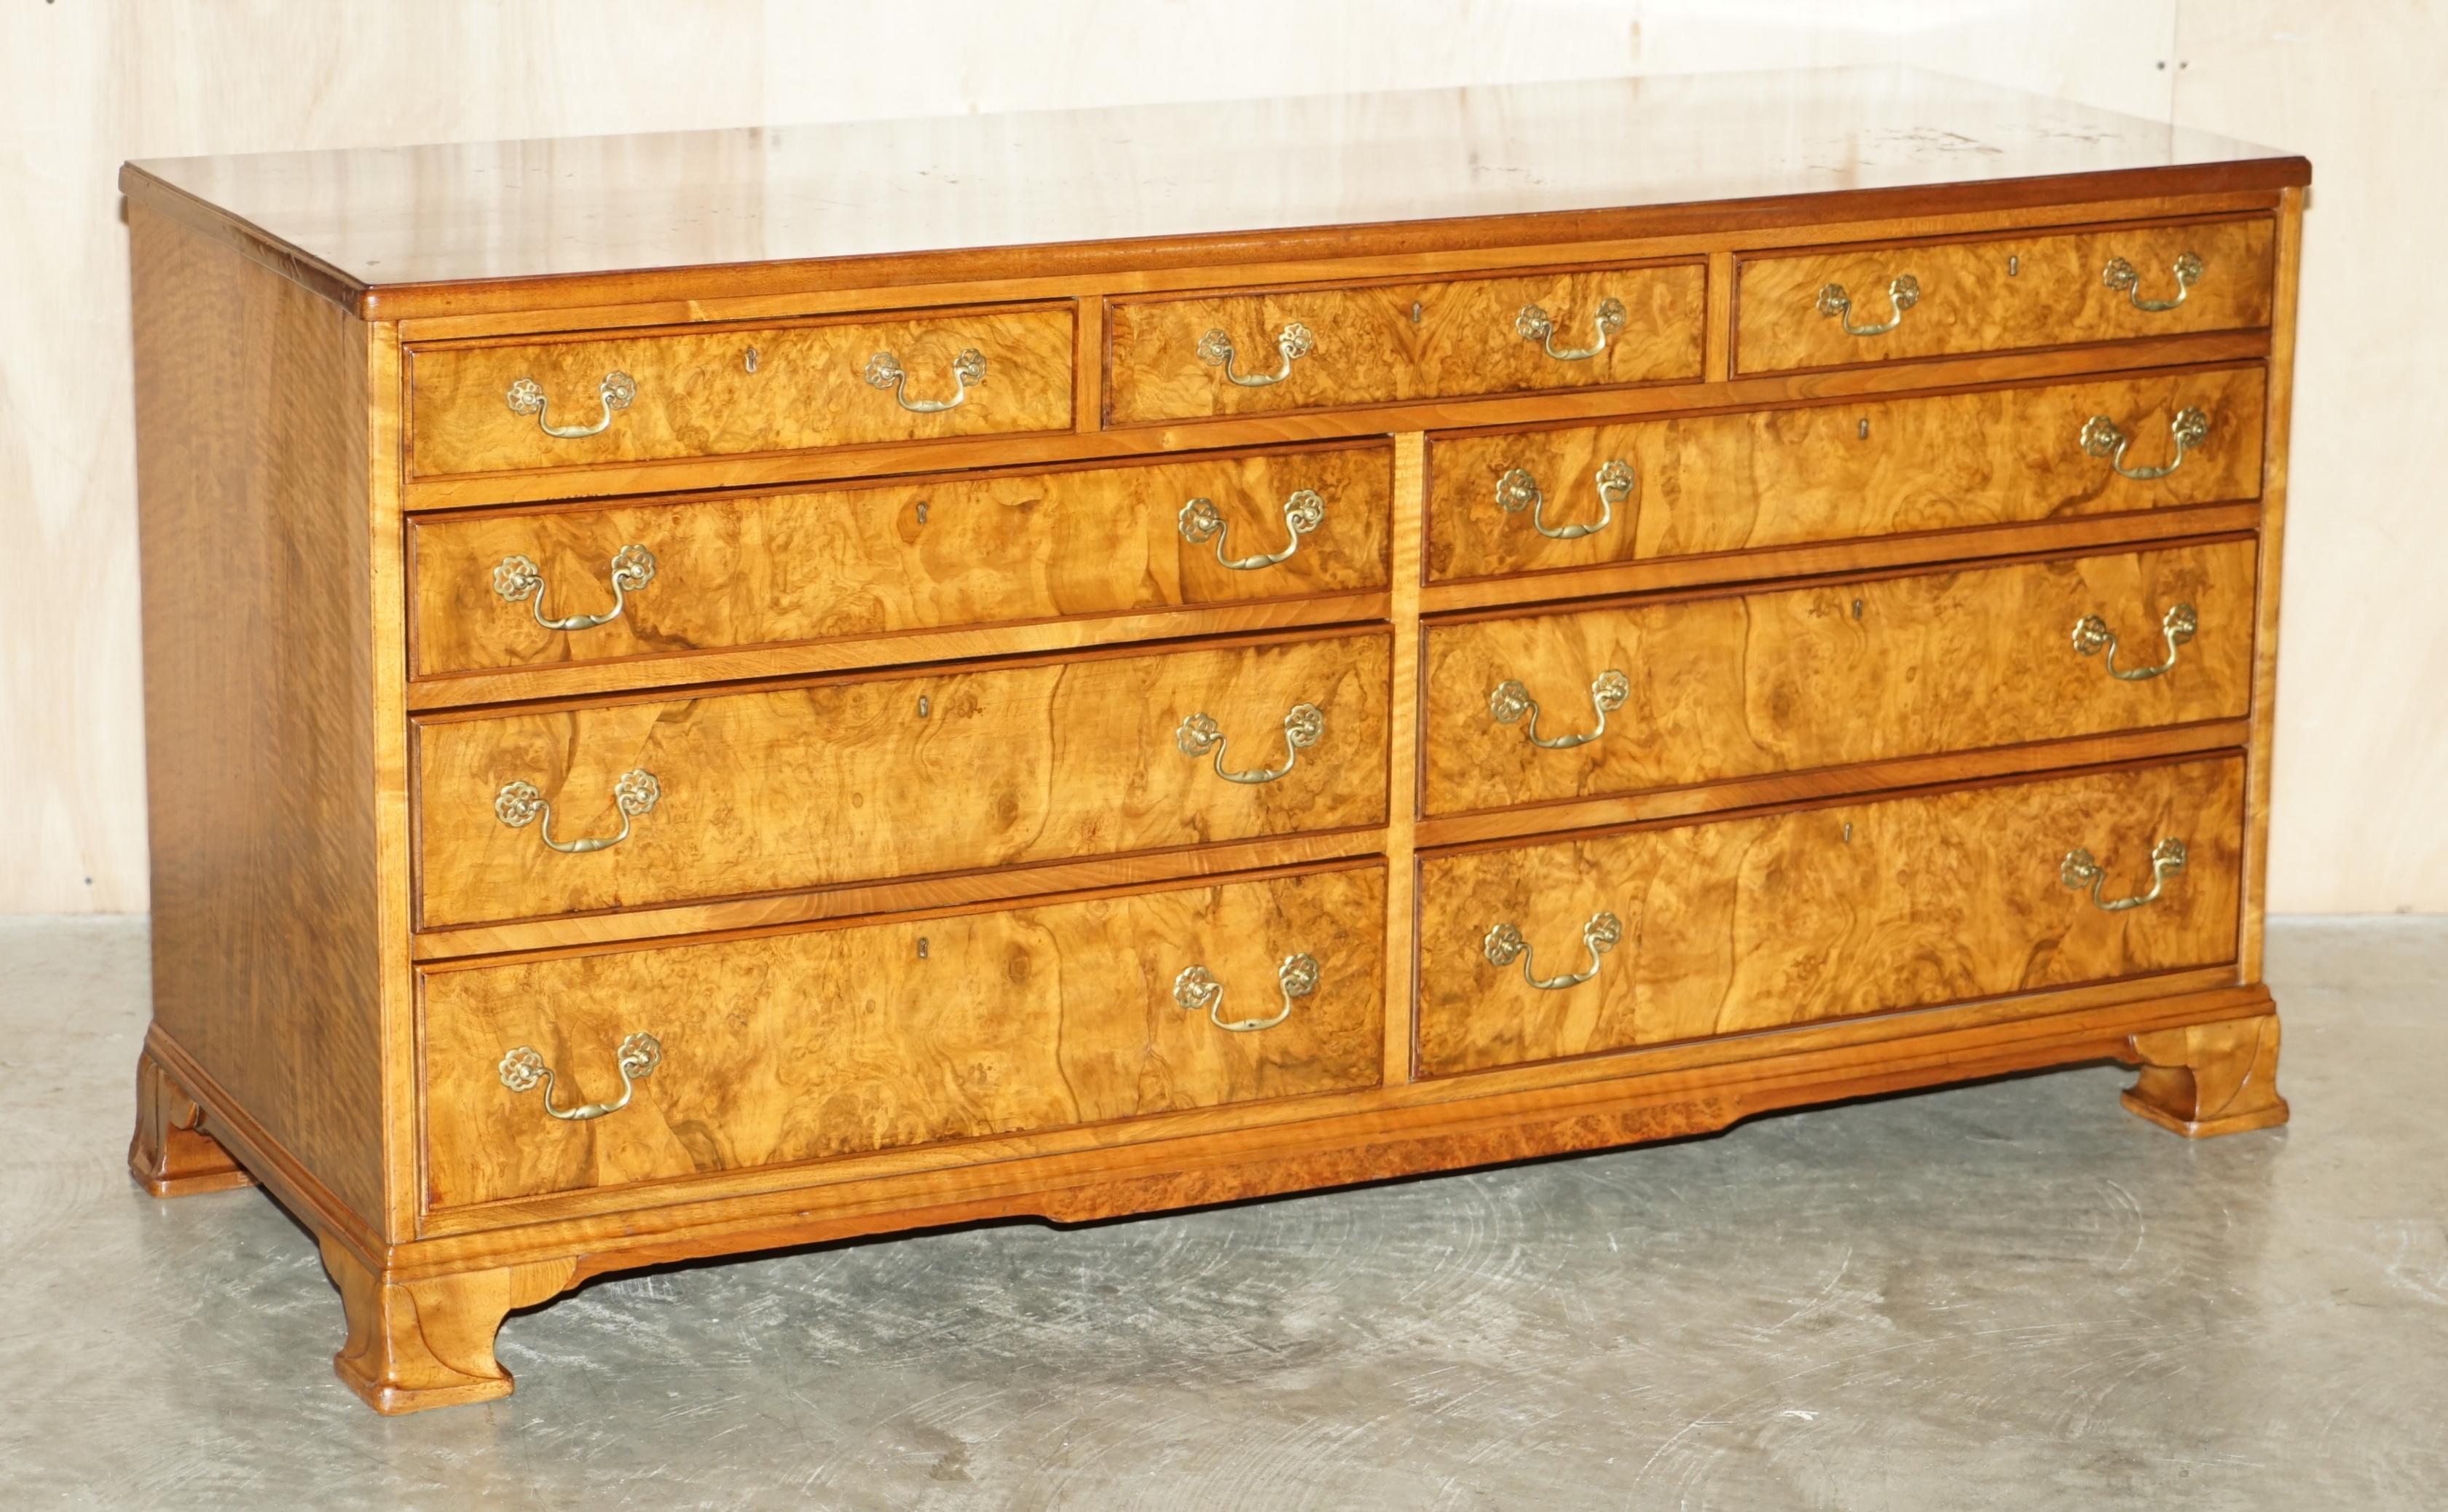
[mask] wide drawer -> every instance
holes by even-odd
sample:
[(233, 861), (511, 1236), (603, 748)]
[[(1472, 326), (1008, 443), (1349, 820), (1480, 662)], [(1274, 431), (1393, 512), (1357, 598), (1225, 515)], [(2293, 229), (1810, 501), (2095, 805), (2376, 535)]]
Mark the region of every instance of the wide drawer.
[(1442, 814), (2244, 716), (2249, 697), (2256, 544), (2239, 538), (2212, 544), (1943, 571), (1862, 582), (1442, 623), (1427, 631), (1424, 812)]
[(879, 486), (422, 519), (413, 528), (414, 665), (419, 675), (749, 647), (930, 629), (981, 626), (1383, 588), (1387, 584), (1391, 452), (1376, 445), (1112, 468), (953, 475)]
[(2271, 309), (2273, 222), (2264, 218), (2220, 222), (2115, 228), (1966, 240), (1898, 243), (1750, 256), (1741, 259), (1736, 279), (1736, 372), (1751, 373), (2195, 333), (2266, 328)]
[(1458, 396), (1699, 379), (1706, 267), (1692, 262), (1631, 267), (1600, 267), (1433, 281), (1329, 286), (1309, 285), (1109, 302), (1108, 421), (1118, 425)]
[[(422, 982), (429, 1202), (445, 1207), (1376, 1085), (1381, 1081), (1385, 875), (1375, 867), (1110, 898), (433, 972)], [(628, 1105), (593, 1118), (551, 1118), (623, 1098)]]
[(1072, 429), (1075, 307), (1063, 304), (843, 317), (712, 330), (694, 328), (410, 349), (411, 463), (421, 477)]
[(2257, 367), (1516, 432), (1440, 436), (1430, 439), (1426, 570), (1434, 582), (2259, 498), (2266, 378)]
[(1422, 1075), (1438, 1075), (2228, 963), (2237, 947), (2244, 762), (2221, 758), (1655, 829), (1427, 859), (1422, 869), (1418, 1056)]
[(858, 881), (1072, 859), (1386, 822), (1388, 637), (1382, 632), (1312, 637), (1260, 645), (946, 669), (887, 678), (832, 679), (748, 692), (624, 700), (508, 716), (437, 718), (417, 726), (420, 920), (429, 927), (769, 892)]

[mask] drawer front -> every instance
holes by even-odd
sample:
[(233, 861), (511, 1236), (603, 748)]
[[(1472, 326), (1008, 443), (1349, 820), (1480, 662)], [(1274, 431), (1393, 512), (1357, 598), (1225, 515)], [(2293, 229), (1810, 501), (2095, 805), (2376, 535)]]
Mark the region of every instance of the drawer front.
[[(1705, 303), (1705, 267), (1694, 263), (1634, 268), (1613, 267), (1440, 281), (1331, 287), (1303, 286), (1178, 298), (1115, 301), (1109, 304), (1109, 420), (1119, 425), (1447, 397), (1699, 379)], [(1550, 330), (1540, 337), (1533, 307), (1544, 316)], [(1609, 329), (1598, 350), (1602, 312)]]
[[(1385, 873), (1370, 868), (1097, 900), (435, 972), (422, 984), (430, 1204), (445, 1207), (1377, 1085), (1381, 1079)], [(544, 1100), (564, 1113), (621, 1098), (624, 1043), (637, 1068), (628, 1105), (594, 1119), (554, 1120)], [(506, 1057), (526, 1046), (553, 1075), (514, 1092), (501, 1075)], [(1222, 990), (1204, 1001), (1180, 974), (1196, 966)]]
[[(1031, 665), (953, 669), (883, 679), (833, 679), (767, 691), (608, 703), (545, 713), (432, 720), (418, 727), (421, 918), (428, 926), (502, 920), (1119, 853), (1386, 822), (1388, 639), (1383, 632), (1158, 655), (1100, 655)], [(617, 836), (617, 842), (577, 854), (548, 848)]]
[(889, 486), (424, 520), (414, 527), (415, 664), (420, 675), (581, 661), (1381, 589), (1387, 582), (1391, 451), (1378, 446), (1024, 474), (966, 474)]
[(2242, 759), (2226, 758), (1668, 828), (1432, 859), (1424, 863), (1418, 1040), (1422, 1074), (1439, 1075), (2228, 963), (2236, 954), (2243, 807)]
[(2128, 379), (1613, 424), (1518, 433), (1436, 437), (1430, 442), (1427, 570), (1433, 582), (2258, 498), (2261, 488), (2266, 378), (2257, 366)]
[(423, 477), (1072, 429), (1074, 308), (1064, 305), (820, 320), (779, 325), (411, 349), (411, 470)]
[[(1427, 632), (1425, 812), (1441, 814), (2243, 716), (2249, 699), (2255, 543), (2240, 541), (1935, 573), (1866, 582), (1452, 623)], [(2187, 605), (2195, 628), (2170, 651), (2168, 624)], [(2173, 660), (2160, 675), (2127, 677)]]
[[(2141, 226), (1967, 241), (1871, 246), (1745, 258), (1737, 274), (1737, 372), (1751, 373), (2206, 332), (2261, 329), (2270, 322), (2272, 221), (2258, 220), (2177, 226)], [(1902, 283), (1903, 309), (1891, 294)]]

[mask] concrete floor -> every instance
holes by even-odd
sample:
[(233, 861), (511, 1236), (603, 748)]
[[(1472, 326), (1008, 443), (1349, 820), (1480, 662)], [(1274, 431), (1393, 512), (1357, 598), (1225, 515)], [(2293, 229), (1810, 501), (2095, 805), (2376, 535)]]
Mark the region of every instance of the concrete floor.
[(0, 921), (0, 1503), (124, 1508), (278, 1507), (1406, 1508), (2438, 1508), (2448, 1496), (2448, 1133), (2439, 1088), (2448, 1038), (2448, 921), (2373, 920), (2273, 927), (2270, 971), (2289, 1024), (2282, 1083), (2296, 1111), (2292, 1128), (2189, 1144), (2119, 1111), (2120, 1072), (2095, 1067), (1757, 1120), (1712, 1139), (1069, 1231), (1019, 1223), (604, 1280), (507, 1325), (499, 1349), (522, 1384), (512, 1400), (392, 1421), (372, 1415), (331, 1376), (340, 1309), (305, 1234), (257, 1191), (153, 1202), (123, 1168), (146, 981), (141, 922)]

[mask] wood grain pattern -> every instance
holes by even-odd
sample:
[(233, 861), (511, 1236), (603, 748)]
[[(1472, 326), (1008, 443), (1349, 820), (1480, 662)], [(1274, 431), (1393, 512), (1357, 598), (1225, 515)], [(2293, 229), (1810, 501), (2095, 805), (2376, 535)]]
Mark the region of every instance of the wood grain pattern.
[[(2272, 761), (2275, 742), (2281, 581), (2286, 536), (2288, 480), (2305, 197), (2301, 190), (2286, 193), (2279, 214), (2272, 335), (2272, 368), (2266, 429), (2271, 439), (2265, 459), (2252, 697), (2255, 718), (2247, 768), (2247, 829), (2243, 879), (2245, 899), (2239, 955), (2246, 980), (2261, 980), (2271, 828)], [(2348, 854), (2358, 852), (2353, 843), (2332, 835), (2329, 843), (2345, 845)]]
[(341, 1295), (349, 1334), (334, 1362), (339, 1379), (378, 1412), (392, 1415), (495, 1399), (511, 1394), (514, 1379), (493, 1355), (494, 1336), (508, 1311), (544, 1301), (571, 1285), (576, 1265), (567, 1259), (486, 1269), (446, 1276), (398, 1280), (368, 1269), (348, 1248), (326, 1237), (319, 1244), (325, 1266)]
[[(1382, 446), (1194, 459), (1137, 466), (1026, 473), (948, 475), (870, 488), (639, 503), (617, 507), (426, 518), (415, 525), (415, 664), (420, 674), (602, 660), (1038, 622), (1385, 587), (1391, 457)], [(508, 603), (492, 589), (495, 565), (517, 553), (541, 569), (546, 617), (608, 611), (610, 561), (633, 542), (654, 553), (656, 575), (608, 624), (569, 632), (545, 629), (532, 603)], [(1324, 500), (1324, 519), (1279, 565), (1234, 571), (1218, 561), (1219, 548), (1237, 561), (1280, 551), (1291, 542), (1284, 505), (1300, 488)], [(1200, 544), (1184, 538), (1177, 516), (1192, 497), (1212, 499), (1226, 525), (1222, 537)]]
[(2130, 1058), (2142, 1063), (2137, 1082), (2122, 1095), (2123, 1105), (2136, 1115), (2184, 1136), (2198, 1139), (2275, 1126), (2288, 1121), (2289, 1107), (2275, 1086), (2281, 1037), (2279, 1020), (2273, 1015), (2210, 1024), (2198, 1024), (2132, 1036)]
[[(419, 725), (421, 919), (430, 926), (775, 891), (840, 882), (1103, 855), (1384, 822), (1388, 643), (1383, 632), (1153, 655), (1106, 655), (1038, 665), (981, 667), (678, 699), (638, 700)], [(634, 768), (654, 774), (662, 796), (621, 845), (587, 855), (546, 851), (535, 825), (512, 830), (494, 816), (495, 794), (507, 781), (529, 780), (552, 805), (557, 840), (619, 829), (612, 790)], [(1323, 737), (1276, 782), (1233, 784), (1177, 746), (1175, 732), (1189, 716), (1206, 712), (1223, 728), (1225, 769), (1241, 773), (1283, 763), (1287, 712), (1306, 701), (1325, 714)]]
[[(1108, 424), (1120, 425), (1460, 396), (1699, 379), (1707, 270), (1698, 262), (1657, 266), (1564, 270), (1464, 279), (1214, 292), (1193, 297), (1110, 300)], [(1271, 374), (1285, 367), (1276, 335), (1293, 322), (1313, 334), (1314, 349), (1290, 364), (1290, 376), (1262, 388), (1236, 385), (1198, 354), (1204, 333), (1220, 329), (1234, 348), (1234, 373)], [(1627, 324), (1594, 357), (1559, 361), (1516, 333), (1517, 316), (1530, 304), (1540, 305), (1556, 323), (1552, 342), (1559, 351), (1587, 350), (1596, 341), (1595, 316), (1608, 297), (1625, 306)]]
[(140, 208), (131, 210), (142, 566), (155, 1022), (358, 1216), (376, 1225), (384, 1213), (376, 841), (369, 568), (366, 328), (296, 284)]
[[(1949, 354), (2056, 346), (2176, 333), (2264, 328), (2270, 318), (2272, 222), (2267, 217), (2240, 220), (2165, 226), (2119, 226), (2084, 233), (1834, 250), (1744, 258), (1738, 270), (1736, 369), (1744, 373), (1890, 361)], [(1859, 328), (1890, 319), (1889, 281), (1908, 272), (1920, 282), (1921, 299), (1884, 335), (1853, 336), (1817, 308), (1822, 286), (1840, 283), (1854, 301), (1848, 319)], [(2169, 300), (2177, 293), (2171, 267), (2188, 250), (2199, 256), (2205, 272), (2176, 309), (2152, 313), (2134, 307), (2129, 295), (2102, 282), (2110, 258), (2123, 257), (2137, 272), (2144, 299)]]
[[(1428, 633), (1423, 809), (1431, 815), (1705, 782), (1741, 776), (2240, 717), (2249, 705), (2255, 548), (2248, 539), (2218, 544), (1925, 573), (1907, 577), (1434, 625)], [(1590, 684), (1610, 669), (1626, 674), (1630, 694), (1598, 739), (1569, 749), (1540, 749), (1525, 737), (1531, 721), (1499, 724), (1488, 700), (1501, 682), (1519, 679), (1538, 702), (1539, 735), (1550, 739), (1597, 728)], [(2071, 642), (2075, 622), (2097, 613), (2119, 634), (2119, 670), (2157, 664), (2166, 657), (2161, 620), (2176, 603), (2192, 603), (2201, 626), (2166, 675), (2136, 681), (2110, 677), (2103, 655), (2080, 656)]]
[[(1429, 858), (1422, 867), (1420, 1067), (1430, 1076), (1964, 1000), (2233, 960), (2242, 833), (2242, 760), (2233, 756)], [(1579, 939), (1585, 920), (1604, 909), (1622, 920), (1623, 936), (1591, 983), (1552, 992), (1530, 988), (1519, 962), (1499, 968), (1481, 952), (1490, 926), (1509, 921), (1526, 937), (1540, 976), (1587, 968)], [(2172, 834), (2190, 847), (2189, 863), (2152, 905), (2108, 912), (2061, 883), (2058, 863), (2073, 848), (2088, 848), (2109, 871), (2108, 897), (2140, 893), (2149, 881), (2152, 846)]]
[[(1371, 868), (948, 917), (909, 916), (875, 925), (440, 972), (425, 980), (430, 1200), (437, 1207), (649, 1180), (1377, 1084), (1380, 1075), (1385, 872)], [(627, 1034), (658, 1036), (664, 1058), (622, 1111), (583, 1123), (548, 1119), (536, 1092), (511, 1094), (496, 1074), (505, 1051), (530, 1044), (562, 1075), (561, 1103), (618, 1095), (612, 1051)], [(1173, 999), (1176, 975), (1202, 964), (1224, 985), (1224, 1020), (1272, 1017), (1283, 1004), (1276, 968), (1296, 952), (1316, 959), (1321, 984), (1272, 1028), (1231, 1033)]]
[[(1073, 306), (1065, 304), (841, 318), (707, 330), (647, 331), (537, 341), (411, 348), (411, 471), (425, 476), (1065, 430), (1072, 425)], [(987, 360), (985, 377), (955, 409), (915, 413), (862, 376), (870, 355), (889, 352), (907, 372), (905, 393), (913, 401), (941, 402), (956, 395), (952, 363), (972, 347)], [(590, 426), (602, 416), (599, 386), (614, 371), (635, 380), (635, 400), (598, 433), (570, 439), (545, 434), (539, 424)], [(542, 415), (514, 412), (505, 396), (522, 377), (539, 384), (549, 403)]]
[(205, 1130), (202, 1106), (180, 1087), (149, 1051), (140, 1054), (137, 1075), (137, 1121), (127, 1156), (131, 1173), (151, 1196), (167, 1197), (239, 1188), (253, 1184), (253, 1179), (232, 1154)]
[[(2259, 497), (2265, 378), (2258, 366), (2100, 381), (1679, 417), (1538, 431), (1432, 437), (1428, 578), (1435, 582), (2182, 507)], [(2209, 414), (2212, 430), (2167, 478), (2126, 479), (2078, 443), (2089, 417), (2106, 414), (2134, 440), (2128, 460), (2135, 469), (2166, 461), (2170, 421), (2187, 407)], [(1519, 468), (1541, 488), (1550, 527), (1599, 520), (1602, 507), (1594, 480), (1600, 466), (1618, 459), (1631, 466), (1634, 486), (1604, 529), (1571, 541), (1541, 535), (1528, 511), (1508, 511), (1497, 502), (1497, 481)]]

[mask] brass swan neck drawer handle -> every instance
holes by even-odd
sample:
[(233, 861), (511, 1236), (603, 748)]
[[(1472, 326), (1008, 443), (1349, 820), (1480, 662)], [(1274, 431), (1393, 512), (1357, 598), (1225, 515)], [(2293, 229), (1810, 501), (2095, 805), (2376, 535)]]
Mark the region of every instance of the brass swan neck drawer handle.
[(901, 363), (891, 352), (879, 352), (870, 357), (864, 370), (864, 380), (874, 389), (889, 392), (901, 408), (915, 413), (934, 413), (949, 411), (965, 403), (970, 390), (985, 381), (988, 361), (975, 347), (963, 350), (955, 358), (951, 370), (956, 385), (952, 398), (942, 400), (919, 400), (908, 397), (904, 389), (907, 375)]
[(656, 1036), (643, 1032), (628, 1035), (618, 1046), (617, 1064), (622, 1080), (622, 1091), (616, 1101), (587, 1104), (565, 1110), (554, 1106), (552, 1097), (557, 1075), (534, 1048), (521, 1044), (505, 1055), (498, 1068), (501, 1082), (513, 1094), (522, 1094), (542, 1083), (544, 1110), (555, 1120), (581, 1121), (602, 1118), (625, 1108), (633, 1099), (637, 1081), (649, 1077), (660, 1061), (663, 1049)]
[(1532, 988), (1548, 991), (1562, 990), (1589, 982), (1599, 974), (1603, 957), (1622, 939), (1623, 928), (1620, 919), (1609, 910), (1594, 914), (1583, 927), (1581, 937), (1590, 964), (1585, 971), (1542, 979), (1535, 973), (1532, 950), (1516, 926), (1508, 922), (1493, 925), (1482, 942), (1482, 951), (1489, 965), (1501, 968), (1520, 959), (1523, 979)]
[(1222, 734), (1217, 721), (1204, 712), (1190, 715), (1176, 731), (1176, 745), (1184, 755), (1195, 758), (1214, 750), (1214, 769), (1218, 776), (1237, 784), (1257, 784), (1274, 781), (1293, 771), (1299, 752), (1314, 746), (1323, 737), (1324, 715), (1315, 705), (1304, 702), (1291, 708), (1282, 720), (1287, 756), (1281, 767), (1234, 772), (1226, 770), (1223, 763), (1228, 737)]
[(2172, 459), (2161, 466), (2128, 468), (2122, 459), (2132, 441), (2108, 415), (2093, 415), (2087, 420), (2079, 435), (2080, 448), (2089, 456), (2109, 459), (2115, 473), (2135, 481), (2151, 481), (2172, 475), (2182, 464), (2189, 450), (2205, 439), (2210, 428), (2210, 417), (2199, 408), (2187, 408), (2176, 412), (2170, 425), (2173, 448)]
[(1226, 380), (1240, 387), (1264, 387), (1282, 382), (1291, 374), (1294, 362), (1313, 353), (1316, 339), (1307, 327), (1297, 322), (1286, 324), (1274, 341), (1281, 357), (1281, 367), (1273, 373), (1240, 373), (1234, 370), (1235, 349), (1224, 331), (1213, 328), (1203, 335), (1196, 349), (1198, 359), (1205, 365), (1221, 368)]
[(2175, 297), (2164, 300), (2144, 298), (2140, 292), (2140, 278), (2133, 265), (2121, 257), (2112, 257), (2103, 268), (2102, 282), (2106, 287), (2127, 293), (2131, 303), (2138, 310), (2154, 313), (2173, 310), (2184, 303), (2190, 287), (2200, 279), (2205, 270), (2203, 260), (2190, 250), (2179, 255), (2170, 267), (2177, 289)]
[(1592, 523), (1550, 526), (1543, 519), (1544, 495), (1533, 475), (1523, 468), (1514, 467), (1502, 474), (1496, 485), (1495, 503), (1508, 513), (1531, 510), (1534, 528), (1547, 538), (1563, 541), (1578, 540), (1603, 530), (1611, 525), (1613, 508), (1630, 498), (1635, 485), (1635, 474), (1631, 465), (1620, 459), (1612, 459), (1599, 466), (1593, 476), (1602, 507), (1599, 518)]
[(564, 842), (554, 839), (550, 832), (551, 807), (535, 785), (522, 779), (509, 782), (498, 792), (494, 807), (498, 819), (515, 830), (541, 818), (540, 834), (545, 847), (562, 853), (577, 854), (603, 851), (629, 837), (634, 817), (653, 811), (660, 797), (659, 780), (649, 772), (633, 769), (616, 782), (612, 794), (622, 820), (619, 832), (607, 837), (589, 837)]
[(2104, 911), (2121, 911), (2144, 907), (2161, 898), (2167, 879), (2185, 871), (2189, 854), (2184, 841), (2172, 836), (2160, 839), (2152, 852), (2152, 881), (2148, 892), (2113, 899), (2100, 896), (2107, 873), (2088, 850), (2078, 848), (2069, 852), (2061, 862), (2060, 880), (2066, 888), (2077, 891), (2088, 890), (2095, 907)]
[(1515, 330), (1520, 339), (1540, 343), (1548, 357), (1561, 361), (1579, 361), (1596, 357), (1607, 349), (1610, 339), (1623, 330), (1627, 321), (1626, 308), (1619, 299), (1610, 297), (1600, 302), (1592, 319), (1597, 336), (1595, 344), (1585, 349), (1558, 349), (1553, 342), (1555, 323), (1542, 307), (1534, 303), (1524, 307), (1518, 316)]
[(1189, 499), (1177, 514), (1178, 534), (1192, 545), (1201, 545), (1214, 538), (1216, 559), (1223, 566), (1235, 571), (1258, 570), (1278, 565), (1294, 556), (1302, 537), (1318, 529), (1325, 518), (1325, 501), (1315, 491), (1304, 488), (1291, 493), (1283, 503), (1282, 515), (1290, 535), (1289, 543), (1281, 551), (1237, 559), (1226, 556), (1224, 537), (1229, 527), (1214, 501), (1203, 496)]
[(1314, 993), (1321, 981), (1321, 968), (1314, 957), (1302, 952), (1287, 957), (1278, 968), (1278, 983), (1282, 997), (1282, 1008), (1272, 1017), (1227, 1021), (1220, 1012), (1225, 987), (1204, 965), (1193, 965), (1177, 975), (1172, 993), (1176, 1005), (1189, 1012), (1206, 1011), (1214, 1026), (1230, 1032), (1255, 1032), (1282, 1024), (1291, 1012), (1295, 1001)]
[(1570, 749), (1597, 740), (1607, 733), (1607, 716), (1623, 705), (1631, 692), (1627, 676), (1618, 669), (1607, 669), (1591, 682), (1589, 692), (1597, 718), (1597, 727), (1589, 732), (1543, 738), (1537, 730), (1540, 707), (1521, 681), (1507, 679), (1489, 695), (1489, 714), (1501, 725), (1510, 726), (1526, 718), (1525, 736), (1532, 744), (1547, 750)]
[(2166, 658), (2160, 664), (2136, 668), (2118, 669), (2114, 661), (2118, 637), (2098, 615), (2086, 615), (2075, 623), (2071, 643), (2079, 655), (2086, 657), (2106, 651), (2105, 666), (2110, 675), (2118, 680), (2138, 681), (2156, 678), (2170, 672), (2178, 662), (2178, 647), (2191, 640), (2198, 630), (2198, 617), (2192, 604), (2180, 602), (2168, 610), (2160, 625), (2166, 647)]
[(596, 627), (619, 618), (624, 609), (626, 595), (647, 586), (656, 574), (657, 562), (650, 550), (639, 544), (624, 545), (610, 560), (609, 580), (615, 595), (612, 608), (602, 613), (549, 617), (544, 612), (544, 582), (536, 564), (522, 554), (506, 557), (492, 571), (492, 586), (497, 595), (510, 603), (531, 603), (531, 612), (537, 623), (549, 631), (573, 631)]
[(599, 384), (600, 417), (589, 426), (556, 426), (547, 419), (548, 399), (541, 386), (529, 376), (517, 379), (507, 392), (507, 407), (515, 413), (535, 415), (542, 432), (558, 438), (572, 439), (595, 435), (609, 428), (615, 411), (627, 409), (636, 397), (636, 381), (623, 372), (608, 372)]
[(1816, 307), (1821, 316), (1837, 319), (1845, 333), (1855, 337), (1875, 336), (1892, 332), (1900, 326), (1906, 312), (1920, 302), (1922, 295), (1916, 277), (1908, 273), (1896, 276), (1887, 286), (1893, 313), (1885, 322), (1872, 325), (1855, 326), (1850, 319), (1851, 299), (1844, 286), (1833, 282), (1825, 285), (1819, 293)]

